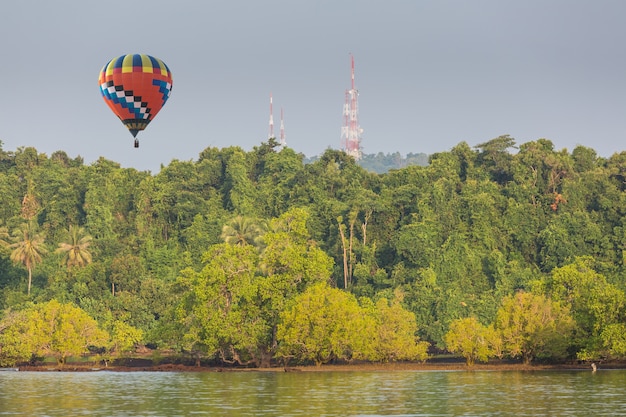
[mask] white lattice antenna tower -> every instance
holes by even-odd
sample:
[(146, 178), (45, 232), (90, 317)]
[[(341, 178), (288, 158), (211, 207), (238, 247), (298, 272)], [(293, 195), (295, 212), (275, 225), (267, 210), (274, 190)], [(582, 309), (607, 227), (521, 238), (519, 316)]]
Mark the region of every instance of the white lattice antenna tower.
[(286, 145), (285, 133), (284, 124), (284, 115), (282, 107), (281, 106), (281, 110), (280, 129), (280, 146), (284, 148)]
[(270, 112), (269, 119), (269, 130), (268, 139), (276, 138), (275, 137), (274, 132), (273, 111), (273, 102), (272, 93), (270, 93), (270, 101), (269, 108)]
[(359, 160), (362, 156), (361, 145), (361, 137), (363, 130), (359, 125), (358, 116), (358, 91), (355, 87), (354, 57), (351, 54), (351, 90), (346, 90), (345, 97), (345, 101), (343, 114), (344, 118), (342, 129), (342, 144), (344, 152), (354, 157), (355, 160)]

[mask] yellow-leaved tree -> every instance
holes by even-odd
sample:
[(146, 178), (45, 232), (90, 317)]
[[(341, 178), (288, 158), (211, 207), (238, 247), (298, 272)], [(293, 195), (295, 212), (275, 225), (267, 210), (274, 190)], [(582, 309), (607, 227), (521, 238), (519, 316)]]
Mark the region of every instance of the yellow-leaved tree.
[(105, 347), (110, 339), (107, 332), (99, 328), (97, 322), (83, 310), (70, 303), (64, 304), (54, 299), (48, 302), (37, 304), (5, 317), (2, 322), (4, 327), (0, 333), (0, 362), (5, 363), (26, 361), (34, 355), (55, 357), (60, 365), (64, 364), (68, 357), (87, 353), (90, 346)]
[(296, 297), (292, 307), (282, 312), (280, 323), (277, 329), (277, 339), (279, 343), (278, 356), (286, 360), (293, 358), (298, 361), (303, 362), (313, 361), (317, 367), (333, 360), (351, 360), (353, 355), (362, 356), (363, 352), (368, 350), (367, 341), (372, 339), (375, 326), (371, 317), (363, 313), (355, 297), (350, 293), (331, 287), (325, 283), (319, 283), (310, 287), (303, 293)]
[(564, 358), (567, 354), (567, 349), (572, 341), (572, 335), (575, 328), (575, 322), (571, 315), (568, 307), (562, 306), (559, 302), (553, 301), (543, 295), (520, 291), (513, 295), (504, 298), (496, 315), (495, 328), (501, 336), (504, 353), (512, 357), (521, 357), (525, 364), (529, 364), (533, 359), (542, 357), (553, 359)]
[(482, 325), (476, 317), (468, 317), (454, 320), (450, 325), (449, 331), (444, 337), (447, 349), (453, 353), (458, 353), (465, 358), (468, 366), (473, 366), (478, 361), (483, 362), (487, 362), (490, 356), (494, 354), (493, 346), (495, 345), (497, 335), (493, 328)]
[(326, 283), (318, 283), (308, 288), (295, 298), (292, 306), (281, 313), (281, 320), (277, 330), (277, 339), (279, 343), (278, 356), (286, 360), (291, 359), (301, 362), (313, 361), (318, 366), (333, 360), (359, 360), (382, 362), (406, 360), (415, 361), (424, 361), (427, 357), (428, 343), (419, 341), (415, 316), (401, 306), (401, 297), (398, 293), (390, 303), (387, 299), (381, 299), (375, 305), (367, 299), (363, 300), (364, 306), (360, 305), (354, 295), (343, 290), (331, 287)]
[(425, 361), (428, 357), (429, 342), (421, 341), (417, 335), (418, 329), (415, 314), (403, 308), (401, 304), (404, 295), (397, 289), (392, 300), (388, 300), (384, 298), (379, 299), (369, 314), (373, 316), (375, 324), (375, 332), (373, 340), (374, 348), (371, 356), (363, 359), (379, 362), (402, 361)]
[(0, 322), (0, 367), (12, 367), (19, 363), (28, 362), (32, 357), (38, 351), (41, 344), (39, 339), (40, 334), (37, 328), (38, 323), (31, 319), (32, 310), (28, 309), (22, 310), (6, 310)]

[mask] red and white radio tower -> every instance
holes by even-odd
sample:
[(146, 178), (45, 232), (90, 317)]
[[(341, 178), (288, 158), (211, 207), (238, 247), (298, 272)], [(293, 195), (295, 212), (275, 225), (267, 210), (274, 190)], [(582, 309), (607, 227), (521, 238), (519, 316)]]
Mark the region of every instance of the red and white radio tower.
[(361, 147), (361, 135), (363, 131), (358, 122), (358, 90), (355, 89), (354, 62), (354, 58), (351, 54), (351, 89), (346, 91), (345, 95), (344, 114), (344, 121), (342, 129), (342, 143), (344, 152), (354, 157), (355, 160), (359, 160), (362, 156)]

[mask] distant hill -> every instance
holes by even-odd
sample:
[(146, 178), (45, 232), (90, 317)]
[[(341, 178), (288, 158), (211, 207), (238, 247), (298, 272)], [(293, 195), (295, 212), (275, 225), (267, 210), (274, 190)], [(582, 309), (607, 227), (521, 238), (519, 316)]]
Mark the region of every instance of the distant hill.
[(404, 157), (398, 152), (392, 153), (392, 154), (380, 152), (376, 154), (364, 154), (357, 164), (369, 171), (377, 173), (385, 173), (390, 170), (403, 168), (412, 165), (427, 166), (429, 155), (422, 153), (408, 153), (406, 157)]
[[(426, 153), (408, 153), (404, 158), (399, 152), (389, 153), (385, 154), (385, 153), (380, 152), (376, 154), (363, 154), (362, 158), (356, 163), (361, 167), (371, 172), (382, 174), (394, 169), (400, 169), (412, 165), (427, 166), (429, 157)], [(312, 163), (319, 159), (319, 156), (318, 156), (303, 159), (305, 164)]]

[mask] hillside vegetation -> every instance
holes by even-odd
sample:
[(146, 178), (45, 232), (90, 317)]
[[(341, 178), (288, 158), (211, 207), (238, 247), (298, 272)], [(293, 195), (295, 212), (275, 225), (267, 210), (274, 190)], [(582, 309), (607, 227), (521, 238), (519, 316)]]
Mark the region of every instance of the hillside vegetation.
[(178, 352), (201, 361), (267, 366), (273, 363), (326, 363), (332, 361), (423, 361), (433, 350), (446, 350), (463, 355), (469, 363), (507, 357), (535, 360), (626, 358), (626, 308), (624, 259), (626, 247), (626, 151), (603, 159), (593, 149), (555, 150), (551, 141), (542, 139), (517, 146), (513, 138), (503, 135), (473, 148), (462, 142), (449, 151), (431, 155), (427, 165), (410, 165), (381, 174), (365, 169), (341, 151), (329, 150), (307, 165), (303, 156), (270, 140), (247, 152), (238, 147), (203, 149), (196, 161), (173, 161), (156, 174), (134, 170), (102, 158), (89, 165), (60, 151), (47, 156), (30, 147), (0, 152), (0, 365), (7, 366), (44, 356), (54, 356), (60, 362), (91, 350), (105, 359), (127, 354), (140, 345)]

